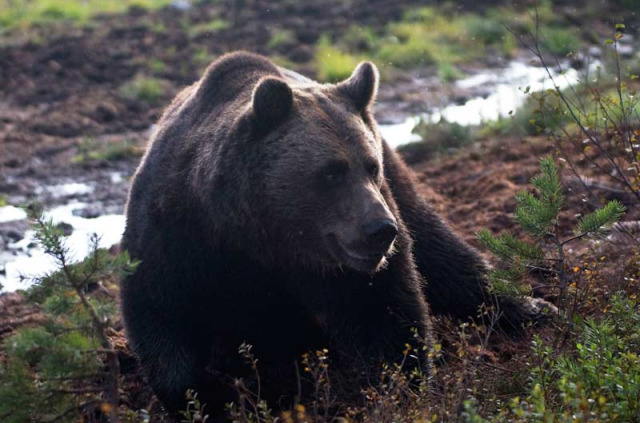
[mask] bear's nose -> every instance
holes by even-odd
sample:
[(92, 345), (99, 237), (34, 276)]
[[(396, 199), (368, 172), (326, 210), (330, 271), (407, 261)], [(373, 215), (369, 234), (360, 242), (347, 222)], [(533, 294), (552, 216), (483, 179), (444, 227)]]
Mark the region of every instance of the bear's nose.
[(363, 226), (362, 230), (367, 242), (373, 246), (386, 248), (391, 244), (397, 235), (398, 229), (396, 222), (388, 218), (375, 220)]

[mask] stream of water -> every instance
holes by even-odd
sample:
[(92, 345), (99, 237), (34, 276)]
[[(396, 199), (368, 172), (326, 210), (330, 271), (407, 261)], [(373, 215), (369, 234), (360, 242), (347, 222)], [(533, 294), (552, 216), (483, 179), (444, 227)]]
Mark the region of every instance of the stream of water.
[[(439, 110), (435, 110), (422, 116), (414, 116), (401, 123), (380, 126), (381, 133), (394, 148), (413, 141), (419, 141), (419, 137), (411, 132), (420, 118), (436, 122), (442, 118), (463, 125), (477, 125), (506, 116), (523, 104), (526, 99), (525, 88), (529, 86), (529, 91), (534, 92), (554, 87), (544, 69), (513, 61), (506, 68), (485, 70), (455, 83), (461, 88), (468, 89), (480, 88), (489, 95), (473, 97), (462, 104), (451, 104)], [(125, 225), (125, 216), (120, 214), (104, 215), (93, 218), (85, 218), (78, 215), (78, 210), (92, 206), (72, 199), (74, 195), (84, 194), (94, 189), (93, 185), (80, 183), (68, 183), (59, 185), (41, 187), (37, 194), (46, 193), (54, 197), (71, 198), (70, 202), (53, 208), (45, 212), (45, 218), (50, 219), (56, 224), (67, 223), (73, 227), (73, 232), (66, 239), (66, 244), (69, 248), (73, 259), (78, 260), (86, 256), (89, 251), (89, 238), (94, 232), (100, 236), (100, 247), (108, 247), (120, 241)], [(27, 288), (30, 278), (55, 270), (55, 262), (35, 244), (33, 231), (27, 231), (23, 239), (8, 245), (8, 249), (0, 252), (0, 283), (5, 291), (11, 291)], [(0, 223), (18, 222), (26, 219), (26, 213), (22, 209), (12, 206), (0, 207)], [(557, 72), (553, 73), (555, 82), (561, 89), (576, 83), (579, 77), (577, 71), (570, 69), (562, 75)], [(111, 182), (122, 183), (122, 174), (118, 179)], [(21, 275), (27, 278), (25, 282), (21, 282)]]
[[(467, 78), (456, 81), (457, 86), (464, 89), (475, 89), (480, 88), (488, 95), (472, 97), (462, 104), (451, 104), (441, 109), (426, 113), (420, 116), (413, 116), (398, 124), (386, 125), (381, 125), (380, 130), (384, 138), (395, 148), (401, 145), (421, 140), (412, 130), (421, 118), (427, 121), (436, 123), (442, 119), (465, 126), (480, 125), (484, 122), (492, 121), (509, 116), (510, 112), (514, 112), (525, 103), (528, 93), (538, 92), (555, 87), (544, 68), (532, 66), (518, 61), (513, 61), (507, 67), (499, 69), (488, 69)], [(567, 70), (563, 74), (557, 70), (551, 70), (551, 74), (555, 83), (561, 90), (579, 82), (580, 74), (577, 70), (564, 66)], [(594, 61), (589, 68), (594, 69), (600, 64)]]

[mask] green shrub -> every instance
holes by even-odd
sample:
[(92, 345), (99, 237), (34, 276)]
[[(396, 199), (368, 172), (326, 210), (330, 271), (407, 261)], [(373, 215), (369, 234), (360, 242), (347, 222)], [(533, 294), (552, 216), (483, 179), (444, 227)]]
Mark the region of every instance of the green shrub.
[(640, 360), (638, 356), (640, 333), (640, 312), (637, 301), (621, 293), (610, 298), (610, 311), (601, 319), (585, 319), (578, 322), (578, 337), (574, 344), (574, 354), (566, 352), (558, 354), (538, 338), (534, 342), (535, 359), (539, 363), (531, 369), (532, 387), (529, 397), (524, 401), (515, 401), (512, 414), (520, 417), (520, 421), (547, 422), (588, 422), (592, 421), (621, 422), (640, 421)]
[(540, 32), (541, 36), (541, 46), (544, 52), (563, 57), (578, 51), (581, 45), (581, 42), (579, 38), (572, 29), (558, 28), (548, 26), (542, 28)]
[(474, 39), (486, 45), (491, 44), (498, 44), (502, 42), (503, 38), (509, 34), (509, 33), (505, 25), (497, 17), (491, 16), (487, 16), (469, 15), (463, 19), (463, 24), (466, 29), (469, 36)]

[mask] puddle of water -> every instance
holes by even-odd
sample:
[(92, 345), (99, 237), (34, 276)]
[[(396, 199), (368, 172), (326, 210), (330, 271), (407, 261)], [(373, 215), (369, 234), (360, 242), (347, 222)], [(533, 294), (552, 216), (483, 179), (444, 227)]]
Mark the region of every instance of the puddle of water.
[[(125, 215), (105, 215), (91, 219), (87, 219), (73, 215), (72, 211), (89, 206), (84, 203), (71, 203), (62, 206), (56, 207), (44, 213), (45, 218), (50, 219), (55, 223), (65, 222), (73, 226), (73, 233), (64, 239), (70, 251), (70, 257), (74, 262), (88, 256), (89, 250), (89, 240), (91, 235), (95, 233), (100, 237), (100, 247), (107, 248), (120, 241), (125, 227)], [(0, 277), (0, 283), (4, 286), (2, 290), (10, 292), (28, 287), (28, 282), (20, 282), (20, 275), (28, 277), (40, 276), (55, 269), (57, 265), (52, 258), (48, 256), (38, 247), (30, 248), (35, 240), (33, 231), (27, 231), (24, 239), (9, 245), (11, 251), (0, 254), (0, 262), (4, 262), (5, 275)]]
[(68, 183), (48, 186), (42, 187), (37, 187), (34, 194), (41, 195), (45, 193), (51, 194), (50, 195), (55, 198), (59, 198), (75, 196), (88, 194), (94, 191), (94, 187), (84, 183), (71, 182), (73, 183)]
[[(432, 113), (421, 115), (426, 121), (437, 122), (443, 118), (450, 122), (462, 125), (479, 125), (487, 121), (491, 121), (508, 116), (510, 112), (514, 112), (523, 105), (529, 95), (524, 92), (528, 85), (530, 92), (539, 92), (554, 86), (543, 68), (528, 65), (524, 63), (513, 61), (507, 68), (501, 69), (488, 70), (456, 82), (457, 87), (464, 89), (472, 89), (482, 87), (483, 91), (490, 92), (488, 96), (478, 96), (470, 99), (461, 105), (452, 104)], [(391, 125), (380, 125), (380, 131), (385, 138), (394, 148), (420, 139), (411, 131), (419, 119), (415, 117), (410, 117), (403, 123)], [(556, 71), (552, 71), (555, 83), (561, 90), (577, 83), (580, 77), (579, 72), (574, 69), (562, 66), (568, 70), (563, 75)], [(600, 63), (593, 63), (590, 68), (595, 69)]]
[(419, 118), (414, 116), (409, 118), (403, 122), (398, 124), (392, 124), (378, 125), (379, 130), (383, 138), (389, 142), (393, 148), (399, 145), (422, 140), (419, 135), (411, 133), (413, 129), (419, 121)]
[(0, 223), (15, 221), (21, 220), (26, 218), (27, 216), (26, 212), (22, 209), (14, 206), (4, 206), (0, 208)]
[(118, 172), (113, 172), (109, 174), (110, 180), (112, 184), (118, 184), (124, 181), (124, 179), (122, 173)]

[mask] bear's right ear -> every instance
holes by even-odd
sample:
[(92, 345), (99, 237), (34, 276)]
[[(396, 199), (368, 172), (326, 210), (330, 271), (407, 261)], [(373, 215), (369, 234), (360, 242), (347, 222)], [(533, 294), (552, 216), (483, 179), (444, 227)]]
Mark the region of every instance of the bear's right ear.
[(262, 129), (269, 129), (274, 127), (280, 123), (291, 111), (293, 103), (293, 94), (291, 89), (287, 83), (281, 79), (274, 77), (266, 77), (257, 84), (253, 92), (252, 101), (252, 112), (255, 124)]
[(338, 91), (350, 99), (359, 111), (363, 111), (367, 108), (374, 102), (377, 95), (379, 76), (376, 66), (370, 62), (362, 62), (357, 67), (349, 78), (337, 85)]

